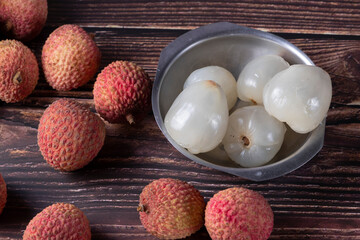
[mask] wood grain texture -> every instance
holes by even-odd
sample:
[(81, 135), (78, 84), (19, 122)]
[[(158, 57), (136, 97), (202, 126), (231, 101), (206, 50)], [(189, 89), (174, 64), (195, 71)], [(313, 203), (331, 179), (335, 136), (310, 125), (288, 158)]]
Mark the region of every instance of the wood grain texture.
[[(333, 96), (333, 104), (360, 105), (360, 83), (357, 78), (360, 74), (359, 62), (360, 64), (360, 37), (353, 37), (349, 39), (340, 38), (335, 36), (319, 36), (292, 34), (278, 34), (297, 46), (302, 50), (313, 60), (315, 64), (325, 69), (330, 75), (332, 79), (334, 91)], [(154, 80), (158, 61), (161, 50), (177, 37), (186, 32), (184, 31), (145, 29), (141, 30), (135, 29), (118, 29), (84, 28), (89, 32), (95, 34), (95, 40), (101, 50), (102, 56), (100, 69), (102, 69), (107, 65), (113, 61), (120, 60), (126, 60), (133, 61), (142, 66)], [(87, 84), (79, 89), (67, 92), (61, 92), (53, 90), (46, 82), (41, 72), (40, 79), (36, 89), (30, 97), (25, 100), (26, 104), (31, 104), (35, 97), (43, 98), (46, 97), (74, 97), (88, 99), (92, 98), (92, 90), (95, 77)], [(39, 62), (41, 62), (41, 50), (46, 38), (55, 29), (52, 27), (46, 27), (38, 38), (27, 45), (35, 52)]]
[(266, 1), (262, 0), (254, 1), (249, 0), (241, 1), (158, 1), (127, 1), (105, 0), (100, 5), (90, 0), (78, 1), (65, 0), (61, 2), (55, 1), (49, 1), (49, 10), (55, 13), (49, 15), (49, 25), (56, 25), (63, 23), (75, 23), (88, 26), (93, 26), (123, 28), (191, 29), (203, 25), (220, 21), (227, 21), (259, 29), (276, 32), (338, 34), (345, 35), (360, 35), (360, 3), (356, 0), (348, 0), (336, 1), (332, 0), (320, 1), (312, 1), (294, 0), (286, 1), (276, 0)]
[[(95, 78), (81, 88), (68, 92), (57, 92), (48, 85), (42, 74), (34, 92), (22, 102), (14, 104), (0, 103), (0, 171), (7, 183), (8, 189), (8, 202), (0, 219), (0, 239), (20, 239), (28, 221), (44, 208), (52, 203), (62, 201), (72, 203), (84, 211), (91, 223), (93, 239), (105, 240), (120, 239), (155, 239), (142, 228), (136, 209), (139, 195), (145, 185), (161, 177), (170, 177), (184, 180), (195, 186), (208, 201), (214, 193), (229, 187), (242, 186), (259, 192), (270, 202), (275, 215), (275, 225), (270, 239), (338, 239), (345, 240), (360, 239), (360, 52), (359, 21), (359, 1), (267, 1), (220, 2), (140, 1), (54, 1), (49, 1), (49, 22), (39, 37), (27, 44), (34, 52), (40, 62), (41, 49), (48, 35), (58, 26), (65, 23), (79, 23), (89, 32), (95, 33), (95, 40), (102, 53), (101, 69), (114, 60), (129, 60), (138, 63), (154, 78), (160, 53), (165, 46), (188, 29), (215, 21), (230, 21), (276, 32), (300, 48), (319, 66), (330, 73), (333, 84), (333, 97), (331, 107), (328, 114), (324, 147), (314, 159), (295, 171), (280, 178), (257, 183), (211, 169), (190, 161), (173, 148), (160, 131), (151, 112), (138, 127), (120, 126), (121, 135), (117, 137), (107, 136), (104, 146), (96, 158), (86, 168), (70, 173), (64, 173), (53, 170), (41, 156), (37, 143), (37, 126), (44, 109), (55, 100), (62, 97), (73, 98), (87, 105), (94, 111), (92, 90)], [(210, 239), (204, 228), (188, 239)]]

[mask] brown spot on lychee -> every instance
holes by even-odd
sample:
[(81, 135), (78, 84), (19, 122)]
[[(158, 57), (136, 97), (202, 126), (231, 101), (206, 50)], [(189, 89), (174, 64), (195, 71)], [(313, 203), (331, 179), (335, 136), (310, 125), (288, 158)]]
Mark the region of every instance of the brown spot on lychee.
[(218, 87), (218, 84), (215, 82), (211, 80), (207, 80), (205, 81), (208, 86), (211, 87)]
[(241, 136), (241, 140), (244, 146), (247, 147), (250, 145), (250, 141), (248, 137), (244, 136)]
[(255, 105), (257, 105), (257, 103), (254, 99), (250, 98), (249, 100)]
[(0, 99), (8, 103), (12, 103), (21, 101), (30, 94), (34, 90), (39, 78), (39, 70), (37, 61), (35, 56), (29, 48), (19, 41), (15, 40), (5, 40), (0, 42)]
[(21, 73), (19, 70), (15, 75), (13, 79), (13, 83), (16, 84), (20, 84), (22, 82)]

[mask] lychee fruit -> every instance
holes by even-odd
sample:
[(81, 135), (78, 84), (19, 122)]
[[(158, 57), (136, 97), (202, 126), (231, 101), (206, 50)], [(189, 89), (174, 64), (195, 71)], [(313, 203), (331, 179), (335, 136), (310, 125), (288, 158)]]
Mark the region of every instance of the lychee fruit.
[(16, 40), (4, 40), (0, 42), (0, 99), (8, 103), (12, 103), (21, 101), (26, 97), (34, 90), (39, 78), (39, 70), (37, 61), (35, 56), (30, 49), (20, 42)]
[(40, 33), (46, 22), (48, 11), (48, 6), (46, 0), (0, 0), (0, 28), (3, 33), (8, 37), (23, 41), (29, 41), (36, 37)]
[(103, 146), (105, 138), (105, 125), (101, 118), (92, 112), (86, 107), (74, 100), (64, 99), (60, 99), (51, 104), (44, 112), (40, 120), (38, 131), (38, 144), (41, 152), (45, 160), (55, 169), (63, 171), (73, 171), (83, 167), (93, 160)]
[(94, 76), (98, 69), (100, 64), (100, 51), (93, 39), (84, 29), (76, 25), (62, 25), (51, 33), (43, 46), (42, 55), (42, 64), (46, 80), (55, 90), (66, 91), (77, 88), (85, 84)]
[(149, 233), (161, 239), (180, 239), (189, 236), (199, 230), (204, 225), (204, 214), (205, 204), (204, 199), (194, 187), (187, 183), (179, 180), (167, 178), (163, 178), (154, 181), (145, 187), (140, 195), (140, 203), (138, 209), (140, 213), (140, 219), (143, 225)]
[(40, 240), (49, 239), (84, 240), (91, 240), (91, 231), (88, 219), (86, 217), (82, 211), (74, 205), (65, 203), (56, 203), (44, 209), (39, 213), (31, 220), (27, 226), (23, 236), (23, 240)]
[(147, 73), (139, 66), (133, 62), (125, 61), (116, 61), (104, 68), (98, 76), (94, 86), (93, 92), (96, 111), (106, 120), (110, 123), (123, 123), (127, 121), (131, 124), (137, 123), (141, 121), (151, 109), (151, 96), (152, 82)]
[(212, 240), (228, 240), (226, 239), (239, 240), (249, 239), (264, 240), (269, 238), (273, 228), (273, 213), (271, 207), (263, 196), (256, 192), (245, 188), (239, 188), (235, 187), (224, 190), (217, 193), (211, 198), (207, 204), (205, 212), (205, 226)]
[(7, 191), (6, 184), (1, 174), (0, 175), (0, 214), (1, 214), (5, 206), (7, 198)]

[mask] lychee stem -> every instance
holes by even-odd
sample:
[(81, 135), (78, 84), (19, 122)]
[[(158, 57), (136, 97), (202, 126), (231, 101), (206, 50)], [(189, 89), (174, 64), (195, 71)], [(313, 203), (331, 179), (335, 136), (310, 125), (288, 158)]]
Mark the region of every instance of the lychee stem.
[(250, 98), (250, 101), (255, 105), (257, 105), (257, 103), (254, 99)]
[(20, 84), (22, 82), (21, 73), (19, 70), (14, 76), (13, 79), (13, 83), (16, 84)]
[(134, 118), (132, 114), (128, 114), (124, 117), (126, 117), (126, 120), (131, 124), (129, 125), (135, 124)]
[(248, 137), (244, 136), (241, 136), (241, 140), (244, 146), (247, 147), (250, 145), (250, 141)]
[(144, 207), (146, 206), (140, 203), (138, 207), (137, 208), (138, 213), (139, 212), (143, 212), (148, 213), (148, 210)]
[(12, 22), (11, 21), (7, 21), (5, 25), (5, 28), (7, 32), (10, 32), (12, 30), (13, 26)]
[(93, 41), (95, 38), (95, 33), (88, 33), (88, 34)]

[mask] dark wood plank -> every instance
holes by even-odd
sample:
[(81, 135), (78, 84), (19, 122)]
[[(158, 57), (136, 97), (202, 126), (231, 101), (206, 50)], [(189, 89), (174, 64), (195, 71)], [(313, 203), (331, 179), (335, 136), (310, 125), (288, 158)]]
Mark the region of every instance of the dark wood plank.
[[(275, 229), (271, 239), (305, 239), (305, 235), (312, 238), (322, 235), (328, 239), (352, 237), (356, 237), (359, 231), (355, 226), (359, 223), (360, 213), (360, 188), (358, 177), (360, 173), (358, 159), (360, 149), (326, 146), (315, 158), (303, 167), (284, 177), (260, 183), (256, 183), (201, 166), (185, 158), (172, 148), (157, 128), (154, 120), (151, 115), (146, 118), (141, 128), (129, 130), (123, 137), (107, 137), (105, 145), (95, 160), (84, 169), (71, 173), (61, 173), (50, 168), (40, 155), (36, 141), (36, 127), (32, 126), (40, 118), (41, 110), (36, 110), (31, 114), (16, 113), (17, 109), (8, 109), (7, 116), (14, 116), (13, 120), (2, 118), (0, 122), (6, 135), (2, 135), (0, 153), (2, 173), (8, 183), (9, 195), (8, 203), (0, 221), (0, 236), (9, 232), (17, 239), (29, 220), (43, 208), (57, 201), (73, 202), (85, 212), (94, 228), (94, 239), (132, 239), (152, 239), (141, 226), (136, 211), (138, 196), (144, 186), (152, 180), (162, 177), (180, 178), (191, 183), (200, 190), (207, 200), (217, 191), (234, 186), (243, 186), (260, 192), (268, 199), (275, 213)], [(200, 233), (204, 238), (197, 236), (188, 239), (207, 239), (204, 230)], [(34, 116), (30, 122), (27, 117)], [(332, 221), (323, 221), (324, 218)]]
[[(331, 75), (333, 86), (333, 104), (360, 106), (360, 83), (357, 78), (360, 74), (359, 62), (360, 64), (360, 37), (355, 37), (348, 39), (339, 38), (332, 36), (323, 36), (280, 34), (301, 49), (313, 60), (315, 64), (325, 69)], [(154, 80), (157, 64), (161, 50), (177, 37), (184, 33), (185, 31), (160, 30), (118, 29), (84, 28), (90, 33), (94, 33), (96, 42), (101, 50), (102, 56), (101, 65), (99, 71), (113, 61), (120, 60), (125, 60), (134, 61), (145, 69)], [(79, 89), (67, 92), (59, 92), (52, 89), (46, 82), (42, 74), (41, 74), (39, 82), (33, 94), (23, 102), (27, 106), (31, 106), (35, 105), (40, 106), (52, 102), (51, 97), (73, 97), (85, 99), (91, 99), (93, 86), (96, 76), (87, 84)], [(46, 38), (55, 29), (52, 27), (46, 27), (39, 37), (27, 45), (34, 51), (41, 66), (41, 50)]]
[(113, 28), (137, 28), (160, 29), (192, 29), (199, 26), (220, 21), (227, 21), (255, 28), (273, 32), (339, 34), (344, 35), (360, 35), (360, 3), (356, 0), (348, 0), (338, 1), (332, 0), (318, 1), (314, 0), (310, 1), (297, 0), (285, 1), (276, 0), (266, 1), (262, 0), (256, 1), (247, 0), (243, 1), (234, 0), (230, 1), (129, 1), (106, 0), (96, 3), (90, 0), (78, 1), (66, 0), (62, 1), (49, 1), (49, 15), (48, 24), (54, 26), (67, 23), (74, 23), (86, 26), (95, 26)]
[[(256, 183), (210, 169), (194, 163), (180, 155), (164, 138), (150, 114), (140, 127), (131, 129), (125, 128), (124, 135), (117, 137), (108, 137), (104, 146), (99, 155), (90, 165), (79, 171), (72, 173), (62, 173), (52, 170), (41, 157), (36, 143), (37, 125), (43, 109), (9, 107), (3, 105), (1, 121), (2, 131), (0, 154), (2, 173), (8, 182), (9, 200), (1, 222), (0, 234), (16, 238), (20, 236), (19, 232), (24, 229), (28, 221), (43, 208), (57, 201), (69, 201), (82, 208), (89, 218), (93, 228), (94, 239), (152, 239), (142, 228), (135, 210), (141, 189), (149, 182), (160, 177), (169, 177), (178, 178), (188, 181), (197, 187), (207, 200), (217, 191), (234, 186), (244, 186), (260, 192), (268, 199), (274, 211), (276, 223), (272, 239), (306, 239), (306, 237), (316, 238), (321, 235), (329, 239), (356, 239), (359, 230), (353, 226), (359, 223), (360, 213), (359, 201), (360, 197), (360, 188), (358, 177), (360, 173), (358, 159), (360, 152), (357, 144), (349, 145), (356, 136), (348, 136), (350, 123), (337, 128), (337, 135), (330, 131), (337, 125), (328, 125), (325, 148), (312, 161), (291, 174), (271, 181)], [(202, 231), (190, 239), (207, 239), (205, 230)], [(344, 142), (337, 142), (341, 137)], [(303, 223), (311, 221), (307, 226)], [(336, 123), (336, 119), (329, 122)], [(18, 219), (19, 214), (24, 217)]]
[[(246, 187), (262, 193), (272, 206), (275, 216), (275, 225), (270, 239), (360, 239), (360, 131), (360, 46), (359, 1), (353, 1), (244, 1), (202, 1), (198, 2), (160, 1), (82, 1), (49, 1), (49, 21), (40, 36), (28, 44), (40, 61), (42, 46), (50, 32), (60, 25), (67, 23), (81, 24), (89, 32), (95, 33), (95, 39), (102, 52), (101, 69), (111, 62), (117, 60), (129, 60), (138, 63), (154, 78), (160, 51), (171, 41), (186, 31), (201, 25), (217, 21), (229, 21), (278, 33), (303, 50), (318, 65), (330, 73), (333, 84), (333, 100), (328, 114), (324, 149), (308, 163), (290, 174), (273, 180), (257, 183), (211, 169), (195, 163), (184, 157), (169, 144), (157, 126), (151, 112), (140, 125), (134, 128), (119, 126), (120, 137), (107, 136), (105, 145), (93, 162), (81, 170), (70, 173), (64, 173), (53, 170), (40, 155), (36, 139), (38, 122), (45, 108), (52, 102), (61, 97), (74, 98), (90, 107), (93, 111), (92, 90), (95, 78), (81, 88), (68, 92), (58, 92), (50, 88), (42, 75), (34, 92), (21, 103), (13, 104), (0, 103), (0, 171), (8, 185), (8, 202), (4, 211), (0, 216), (0, 239), (19, 239), (29, 220), (45, 207), (55, 202), (61, 201), (73, 203), (85, 212), (91, 223), (93, 239), (105, 240), (116, 239), (154, 239), (141, 225), (136, 208), (141, 189), (150, 182), (161, 177), (170, 177), (184, 180), (194, 185), (207, 200), (215, 193), (228, 187), (239, 186)], [(204, 228), (188, 239), (210, 239)]]

